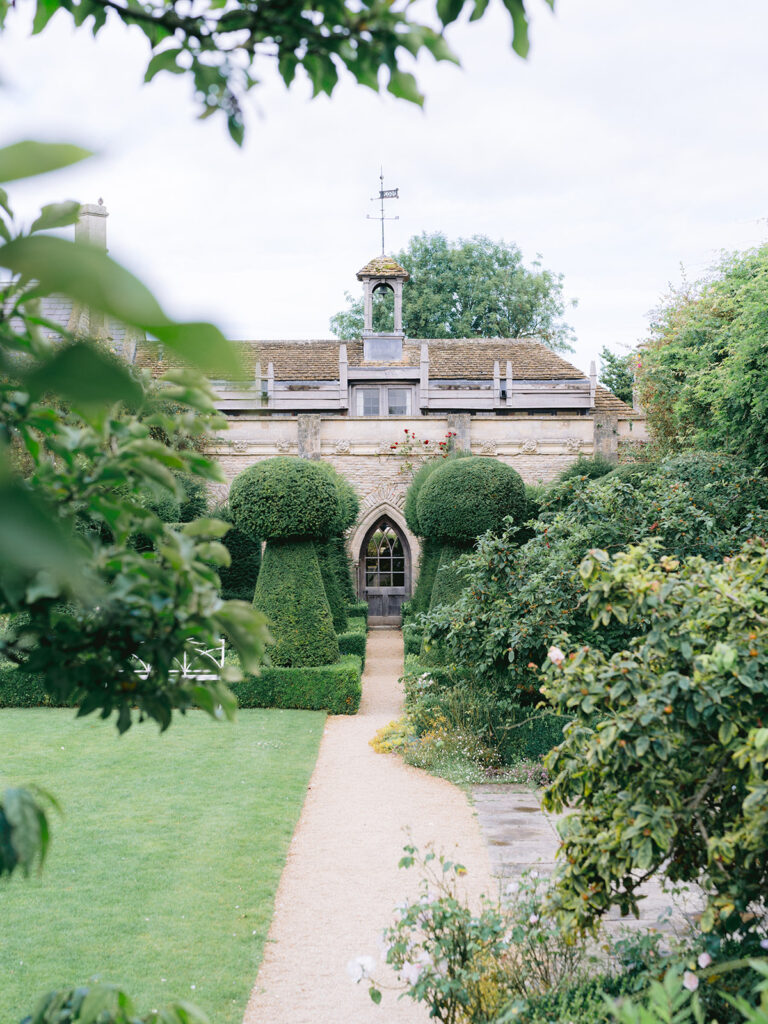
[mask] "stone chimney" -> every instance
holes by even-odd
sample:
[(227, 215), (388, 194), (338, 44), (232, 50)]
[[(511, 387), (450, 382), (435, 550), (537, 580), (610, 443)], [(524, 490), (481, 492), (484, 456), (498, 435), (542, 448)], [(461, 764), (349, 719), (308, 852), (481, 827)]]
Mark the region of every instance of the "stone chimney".
[(107, 251), (106, 236), (106, 220), (108, 213), (101, 197), (97, 204), (85, 204), (81, 206), (79, 217), (75, 227), (75, 241), (90, 244), (98, 247), (105, 252)]

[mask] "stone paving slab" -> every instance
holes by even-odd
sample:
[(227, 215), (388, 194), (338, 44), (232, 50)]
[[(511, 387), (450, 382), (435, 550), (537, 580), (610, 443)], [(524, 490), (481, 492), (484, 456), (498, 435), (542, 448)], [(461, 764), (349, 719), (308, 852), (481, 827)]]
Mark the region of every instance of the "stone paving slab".
[[(543, 811), (537, 794), (521, 786), (508, 784), (486, 784), (472, 787), (471, 795), (482, 834), (487, 844), (493, 873), (503, 883), (516, 878), (525, 870), (535, 870), (542, 874), (550, 874), (554, 871), (556, 854), (560, 841), (557, 829), (558, 817)], [(607, 930), (615, 932), (625, 929), (654, 929), (666, 932), (683, 930), (704, 906), (701, 894), (694, 886), (674, 898), (664, 891), (659, 881), (652, 880), (641, 888), (640, 918), (621, 917), (618, 908), (611, 910), (605, 917)]]

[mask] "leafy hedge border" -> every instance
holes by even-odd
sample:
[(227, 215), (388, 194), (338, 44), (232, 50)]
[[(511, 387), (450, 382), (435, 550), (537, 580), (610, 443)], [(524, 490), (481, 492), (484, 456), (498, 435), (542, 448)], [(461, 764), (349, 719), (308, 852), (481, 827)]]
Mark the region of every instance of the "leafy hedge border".
[(343, 656), (339, 662), (329, 665), (306, 667), (264, 667), (258, 676), (248, 674), (241, 682), (230, 685), (241, 708), (271, 708), (325, 710), (333, 714), (354, 715), (359, 708), (362, 691), (361, 678), (363, 665), (359, 656), (349, 654)]

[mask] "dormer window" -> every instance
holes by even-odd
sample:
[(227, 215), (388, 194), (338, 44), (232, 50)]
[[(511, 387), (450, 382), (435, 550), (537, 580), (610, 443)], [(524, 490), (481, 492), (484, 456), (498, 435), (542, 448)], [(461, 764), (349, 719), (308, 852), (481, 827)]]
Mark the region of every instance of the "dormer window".
[(378, 385), (354, 387), (354, 414), (359, 417), (407, 417), (412, 414), (413, 402), (413, 388), (408, 386)]

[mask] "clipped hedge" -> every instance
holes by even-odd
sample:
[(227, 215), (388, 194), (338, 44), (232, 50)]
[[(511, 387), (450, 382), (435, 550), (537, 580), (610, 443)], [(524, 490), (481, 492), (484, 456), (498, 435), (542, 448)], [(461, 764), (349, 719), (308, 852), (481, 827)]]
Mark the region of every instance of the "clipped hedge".
[(367, 621), (365, 617), (360, 617), (349, 618), (347, 631), (338, 636), (339, 649), (342, 656), (346, 654), (353, 654), (361, 658), (362, 667), (365, 667), (367, 636)]
[(330, 608), (324, 587), (315, 547), (310, 540), (289, 540), (271, 539), (267, 544), (253, 599), (254, 606), (268, 617), (270, 630), (275, 642), (267, 651), (274, 665), (285, 666), (307, 666), (328, 665), (338, 661), (339, 651)]
[[(261, 541), (245, 534), (233, 525), (222, 540), (230, 555), (231, 563), (229, 567), (219, 567), (218, 572), (221, 583), (221, 595), (224, 600), (243, 600), (252, 603), (261, 563)], [(214, 510), (215, 517), (231, 523), (235, 521), (228, 503)]]
[(417, 503), (418, 522), (424, 536), (459, 545), (468, 544), (487, 531), (500, 532), (507, 515), (521, 523), (525, 520), (527, 504), (523, 481), (517, 472), (505, 464), (489, 458), (470, 457), (445, 461), (434, 470), (424, 483), (419, 493)]
[(236, 477), (231, 487), (229, 500), (236, 526), (252, 538), (280, 539), (307, 537), (327, 537), (338, 531), (340, 512), (339, 490), (334, 479), (320, 463), (294, 457), (275, 457), (251, 466)]
[(362, 691), (361, 679), (362, 667), (361, 659), (354, 655), (345, 655), (341, 660), (329, 665), (294, 667), (270, 667), (262, 669), (258, 676), (249, 675), (239, 683), (230, 684), (241, 708), (276, 708), (318, 710), (325, 710), (333, 714), (355, 714), (359, 708)]
[(368, 617), (368, 604), (365, 602), (356, 602), (348, 605), (347, 608), (348, 617), (351, 619), (355, 618), (362, 617), (367, 621)]
[(63, 699), (49, 694), (44, 688), (36, 676), (28, 674), (12, 663), (5, 661), (0, 661), (0, 708), (64, 707), (73, 707), (77, 705), (74, 699)]
[(351, 605), (357, 603), (357, 596), (352, 574), (352, 567), (347, 551), (345, 539), (341, 536), (333, 536), (326, 541), (332, 554), (341, 592), (346, 604)]

